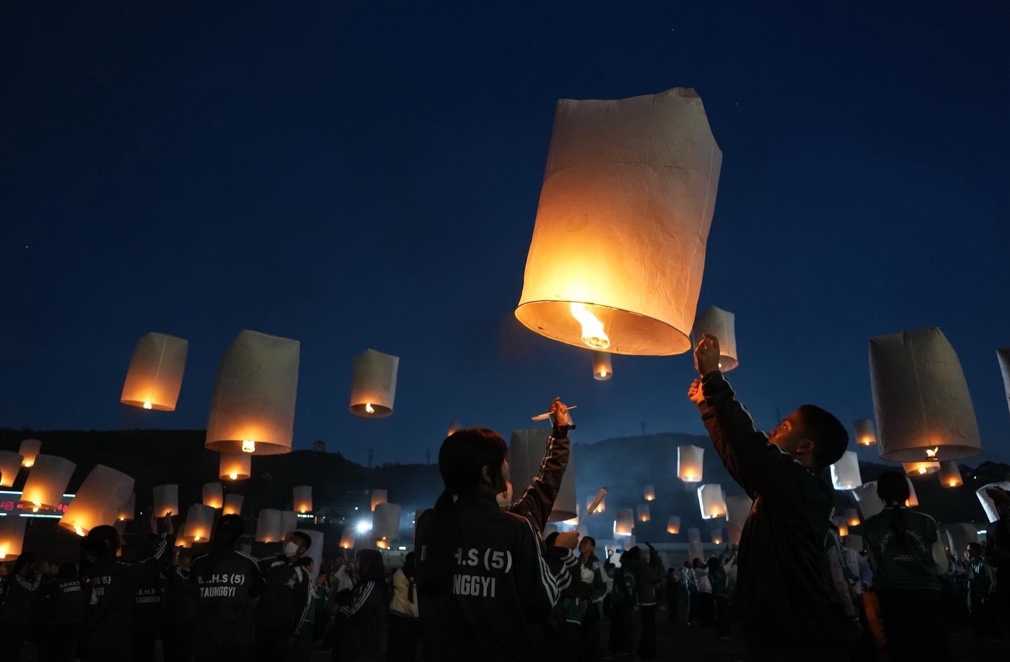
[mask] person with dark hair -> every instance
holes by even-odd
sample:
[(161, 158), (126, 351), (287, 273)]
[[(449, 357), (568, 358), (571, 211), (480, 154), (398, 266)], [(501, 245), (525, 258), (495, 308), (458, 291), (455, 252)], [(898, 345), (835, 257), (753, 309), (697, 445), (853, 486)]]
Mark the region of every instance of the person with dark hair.
[(71, 662), (74, 658), (74, 653), (87, 606), (87, 602), (76, 566), (71, 563), (62, 563), (54, 579), (42, 584), (39, 590), (40, 597), (39, 606), (41, 621), (45, 627), (59, 633), (59, 636), (42, 636), (38, 643), (40, 662)]
[(640, 555), (640, 549), (636, 546), (624, 551), (619, 558), (619, 564), (614, 570), (611, 603), (612, 612), (610, 634), (608, 643), (611, 654), (615, 656), (631, 656), (634, 649), (634, 635), (632, 615), (637, 603), (636, 581), (633, 573), (629, 570), (629, 566), (635, 557)]
[(708, 575), (713, 603), (713, 607), (717, 633), (718, 638), (722, 640), (729, 639), (730, 633), (730, 605), (728, 587), (728, 576), (721, 557), (713, 556), (707, 560)]
[(714, 446), (728, 472), (755, 502), (743, 526), (739, 548), (737, 587), (747, 645), (754, 660), (815, 659), (821, 662), (846, 659), (849, 638), (843, 616), (831, 607), (825, 544), (834, 494), (824, 470), (843, 456), (849, 440), (845, 427), (829, 412), (813, 405), (804, 405), (788, 416), (768, 435), (759, 431), (720, 370), (719, 339), (705, 333), (693, 352), (700, 379), (693, 381), (687, 396), (697, 404)]
[(386, 658), (387, 662), (413, 662), (416, 658), (420, 634), (420, 626), (415, 574), (416, 566), (415, 552), (410, 552), (405, 556), (403, 565), (394, 572), (392, 579), (393, 595), (389, 610), (389, 632)]
[(265, 582), (256, 559), (237, 550), (245, 528), (241, 515), (231, 514), (222, 516), (216, 525), (209, 553), (195, 558), (189, 577), (196, 588), (194, 642), (195, 659), (199, 662), (246, 662), (251, 658), (254, 632), (255, 599), (264, 592)]
[[(635, 591), (641, 625), (637, 650), (638, 656), (642, 659), (656, 659), (656, 615), (658, 603), (657, 590), (663, 578), (664, 570), (661, 558), (653, 546), (646, 541), (649, 551), (648, 560), (643, 557), (641, 548), (635, 546), (628, 550), (626, 570), (635, 578)], [(624, 559), (621, 566), (624, 567)]]
[(343, 662), (378, 662), (380, 658), (380, 651), (387, 611), (388, 598), (383, 559), (381, 553), (373, 549), (364, 549), (358, 552), (354, 563), (357, 579), (350, 604), (339, 608), (336, 615), (337, 621), (342, 621), (339, 655), (333, 657)]
[(288, 535), (281, 554), (261, 561), (260, 568), (267, 584), (256, 608), (256, 659), (266, 662), (275, 662), (286, 657), (291, 637), (297, 633), (303, 625), (310, 605), (310, 577), (301, 560), (311, 543), (309, 536), (302, 531), (294, 531)]
[(29, 552), (20, 555), (15, 562), (12, 570), (4, 580), (6, 585), (0, 605), (0, 661), (17, 662), (20, 658), (22, 648), (29, 632), (29, 625), (32, 619), (32, 611), (37, 591), (41, 584), (41, 575), (38, 571), (36, 554)]
[(966, 576), (964, 580), (967, 590), (966, 600), (973, 632), (976, 637), (986, 636), (991, 629), (992, 605), (993, 607), (992, 593), (994, 586), (994, 579), (992, 569), (984, 557), (982, 545), (977, 542), (968, 542), (966, 550)]
[[(877, 494), (885, 505), (881, 512), (865, 520), (862, 525), (862, 532), (874, 574), (874, 586), (880, 605), (889, 658), (892, 662), (951, 659), (943, 604), (941, 575), (948, 570), (948, 558), (937, 521), (928, 515), (910, 510), (906, 505), (910, 492), (908, 480), (902, 472), (888, 469), (877, 478)], [(923, 628), (922, 623), (929, 623), (929, 628)]]
[(195, 628), (197, 588), (191, 577), (194, 558), (192, 552), (187, 549), (178, 549), (173, 555), (171, 565), (162, 570), (162, 579), (164, 589), (162, 603), (162, 645), (165, 662), (189, 662), (194, 656), (194, 632)]
[(600, 631), (600, 623), (603, 613), (603, 602), (608, 592), (603, 566), (595, 554), (596, 540), (589, 536), (583, 536), (579, 542), (579, 566), (582, 582), (587, 588), (579, 638), (579, 652), (578, 659), (582, 662), (597, 662), (602, 659), (602, 647)]

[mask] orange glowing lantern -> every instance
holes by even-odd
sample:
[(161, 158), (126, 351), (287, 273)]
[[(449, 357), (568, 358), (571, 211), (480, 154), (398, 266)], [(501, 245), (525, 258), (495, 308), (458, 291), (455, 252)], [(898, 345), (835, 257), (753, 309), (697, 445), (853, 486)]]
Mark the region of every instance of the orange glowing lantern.
[(844, 537), (849, 536), (847, 520), (843, 517), (835, 517), (830, 520), (834, 523), (838, 530), (839, 537)]
[(343, 549), (352, 549), (355, 547), (356, 539), (356, 534), (352, 526), (346, 526), (343, 531), (339, 545)]
[[(588, 515), (603, 513), (606, 511), (605, 498), (600, 500), (593, 512), (588, 513)], [(587, 509), (591, 507), (595, 497), (589, 497), (587, 500)]]
[[(521, 323), (536, 333), (567, 344), (620, 354), (669, 355), (688, 351), (702, 279), (707, 238), (713, 214), (722, 155), (712, 135), (701, 100), (693, 89), (675, 88), (658, 94), (618, 100), (561, 100), (557, 103), (553, 131), (533, 234), (526, 264), (522, 294), (515, 314)], [(565, 246), (565, 260), (557, 260), (558, 246)]]
[(752, 499), (745, 495), (737, 495), (725, 497), (727, 520), (727, 535), (728, 539), (731, 544), (739, 544), (744, 524), (750, 513), (753, 503)]
[(953, 460), (939, 463), (939, 479), (942, 486), (950, 488), (963, 486), (963, 480), (957, 462)]
[(192, 548), (192, 542), (186, 539), (181, 536), (177, 536), (174, 542), (174, 546), (181, 549), (185, 549)]
[(4, 450), (0, 452), (0, 487), (12, 487), (16, 479), (22, 465), (22, 456), (17, 452)]
[(293, 340), (245, 330), (239, 334), (226, 351), (219, 367), (210, 412), (205, 445), (209, 449), (224, 453), (246, 453), (262, 455), (284, 454), (291, 452), (299, 366), (300, 342)]
[(856, 443), (861, 446), (867, 447), (877, 444), (877, 439), (874, 424), (872, 419), (863, 418), (855, 421), (853, 424), (855, 432)]
[(621, 509), (618, 513), (614, 525), (614, 536), (631, 536), (634, 527), (635, 517), (634, 511), (630, 509)]
[(135, 348), (121, 394), (121, 403), (150, 410), (175, 411), (183, 379), (189, 341), (164, 334), (151, 332), (141, 338)]
[(385, 503), (388, 501), (388, 494), (386, 489), (373, 489), (371, 492), (371, 500), (370, 498), (371, 511), (374, 512), (378, 504)]
[(366, 350), (355, 358), (350, 403), (350, 411), (357, 416), (367, 418), (384, 418), (393, 413), (397, 381), (399, 358), (370, 349)]
[(681, 521), (680, 517), (676, 516), (670, 516), (668, 520), (667, 529), (667, 533), (674, 535), (680, 534), (679, 533), (681, 525)]
[(132, 521), (135, 517), (136, 507), (136, 493), (131, 493), (126, 501), (119, 511), (116, 519), (120, 522)]
[(648, 502), (654, 501), (656, 498), (655, 487), (652, 485), (645, 485), (643, 490), (644, 494), (644, 500)]
[(860, 517), (858, 511), (855, 509), (845, 509), (843, 513), (845, 519), (849, 527), (859, 526), (861, 523)]
[(913, 485), (910, 479), (906, 475), (906, 481), (908, 485), (910, 495), (908, 499), (905, 504), (908, 508), (917, 507), (920, 505)]
[(688, 547), (688, 554), (690, 559), (704, 559), (705, 556), (701, 541), (700, 529), (692, 527), (687, 529)]
[(160, 518), (170, 514), (175, 515), (179, 514), (178, 484), (165, 484), (153, 487), (154, 511), (155, 517)]
[(593, 353), (593, 369), (594, 379), (599, 381), (608, 380), (613, 376), (612, 355), (606, 352), (597, 351)]
[(399, 536), (401, 509), (401, 505), (388, 503), (377, 504), (373, 518), (372, 535), (377, 538), (389, 541), (397, 540)]
[(202, 497), (203, 505), (207, 506), (213, 509), (222, 509), (224, 504), (223, 489), (222, 483), (217, 482), (213, 482), (204, 484), (202, 490)]
[(35, 512), (44, 508), (55, 508), (60, 504), (65, 490), (76, 467), (75, 463), (61, 457), (41, 454), (36, 456), (31, 470), (25, 483), (21, 497), (21, 503)]
[(933, 461), (925, 461), (921, 462), (903, 462), (902, 464), (905, 475), (913, 477), (926, 475), (938, 472), (940, 468), (939, 462)]
[(678, 478), (685, 482), (701, 482), (703, 474), (703, 463), (704, 449), (693, 445), (683, 445), (678, 447)]
[(14, 559), (22, 554), (27, 519), (13, 514), (4, 517), (0, 517), (0, 562)]
[(720, 526), (719, 528), (715, 528), (710, 531), (711, 539), (713, 544), (717, 545), (721, 545), (723, 542), (722, 530)]
[(871, 481), (852, 489), (852, 493), (856, 500), (864, 521), (875, 515), (881, 513), (885, 505), (876, 492), (877, 485), (876, 481)]
[(255, 538), (257, 542), (271, 543), (283, 540), (281, 533), (281, 511), (274, 509), (260, 509), (258, 517)]
[[(514, 430), (511, 435), (508, 453), (508, 460), (512, 484), (517, 489), (523, 489), (527, 486), (533, 484), (533, 480), (538, 474), (547, 448), (548, 431), (542, 428)], [(575, 449), (570, 452), (568, 465), (565, 471), (548, 521), (553, 522), (565, 521), (577, 516)]]
[(21, 442), (19, 449), (19, 453), (22, 458), (22, 467), (29, 468), (33, 467), (35, 461), (41, 450), (41, 441), (34, 439), (26, 439)]
[(295, 486), (293, 489), (293, 499), (294, 509), (297, 513), (304, 514), (313, 511), (312, 490), (312, 486)]
[(650, 522), (651, 516), (649, 504), (645, 504), (641, 504), (637, 506), (637, 517), (639, 522)]
[(720, 349), (719, 369), (723, 372), (731, 371), (739, 365), (735, 332), (735, 314), (716, 307), (711, 306), (699, 315), (695, 321), (693, 330), (694, 342), (699, 342), (705, 333), (718, 338)]
[(221, 453), (219, 464), (219, 479), (234, 481), (248, 479), (251, 475), (251, 467), (252, 455), (245, 453)]
[(94, 527), (102, 525), (113, 525), (117, 520), (123, 507), (133, 493), (134, 479), (124, 473), (112, 468), (99, 464), (89, 473), (60, 519), (60, 526), (74, 532), (83, 537)]
[(720, 484), (703, 484), (697, 490), (697, 492), (702, 519), (712, 519), (726, 516), (726, 503), (722, 489)]
[(244, 501), (244, 496), (240, 494), (231, 493), (225, 496), (223, 509), (222, 510), (222, 515), (230, 515), (232, 514), (241, 515), (241, 513)]
[(191, 505), (188, 510), (186, 518), (185, 525), (182, 530), (182, 537), (186, 540), (192, 543), (205, 543), (210, 540), (215, 514), (215, 508), (204, 504), (197, 503)]

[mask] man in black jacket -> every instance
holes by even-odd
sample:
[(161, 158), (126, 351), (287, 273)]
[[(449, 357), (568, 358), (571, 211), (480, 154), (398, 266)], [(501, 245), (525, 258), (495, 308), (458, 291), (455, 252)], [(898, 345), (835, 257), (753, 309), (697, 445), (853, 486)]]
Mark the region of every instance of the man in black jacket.
[(260, 567), (267, 585), (256, 609), (256, 659), (266, 662), (275, 662), (280, 659), (286, 659), (289, 639), (297, 630), (305, 619), (310, 602), (309, 594), (310, 586), (309, 574), (302, 562), (302, 557), (311, 544), (311, 539), (304, 533), (296, 531), (288, 535), (281, 555), (260, 561)]

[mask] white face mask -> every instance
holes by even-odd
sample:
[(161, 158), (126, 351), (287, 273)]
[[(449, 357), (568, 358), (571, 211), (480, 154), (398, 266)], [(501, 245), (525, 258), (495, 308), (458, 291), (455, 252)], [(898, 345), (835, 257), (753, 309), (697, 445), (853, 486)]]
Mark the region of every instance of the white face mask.
[(294, 557), (297, 553), (299, 548), (298, 544), (293, 542), (287, 542), (283, 548), (283, 552), (286, 557), (290, 558)]

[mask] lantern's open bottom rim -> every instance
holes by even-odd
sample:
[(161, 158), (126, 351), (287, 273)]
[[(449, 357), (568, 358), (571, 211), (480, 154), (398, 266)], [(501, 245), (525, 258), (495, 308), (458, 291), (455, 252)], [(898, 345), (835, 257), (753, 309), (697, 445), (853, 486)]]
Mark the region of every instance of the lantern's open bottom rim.
[(121, 399), (121, 404), (144, 409), (150, 411), (150, 410), (163, 411), (175, 411), (176, 407), (174, 404), (170, 406), (152, 402), (150, 408), (145, 408), (144, 404), (149, 401), (125, 399)]
[(290, 445), (285, 445), (272, 442), (256, 440), (256, 450), (252, 453), (248, 453), (241, 450), (243, 440), (217, 440), (205, 442), (205, 448), (217, 452), (238, 455), (256, 456), (259, 455), (275, 455), (291, 453), (293, 450)]

